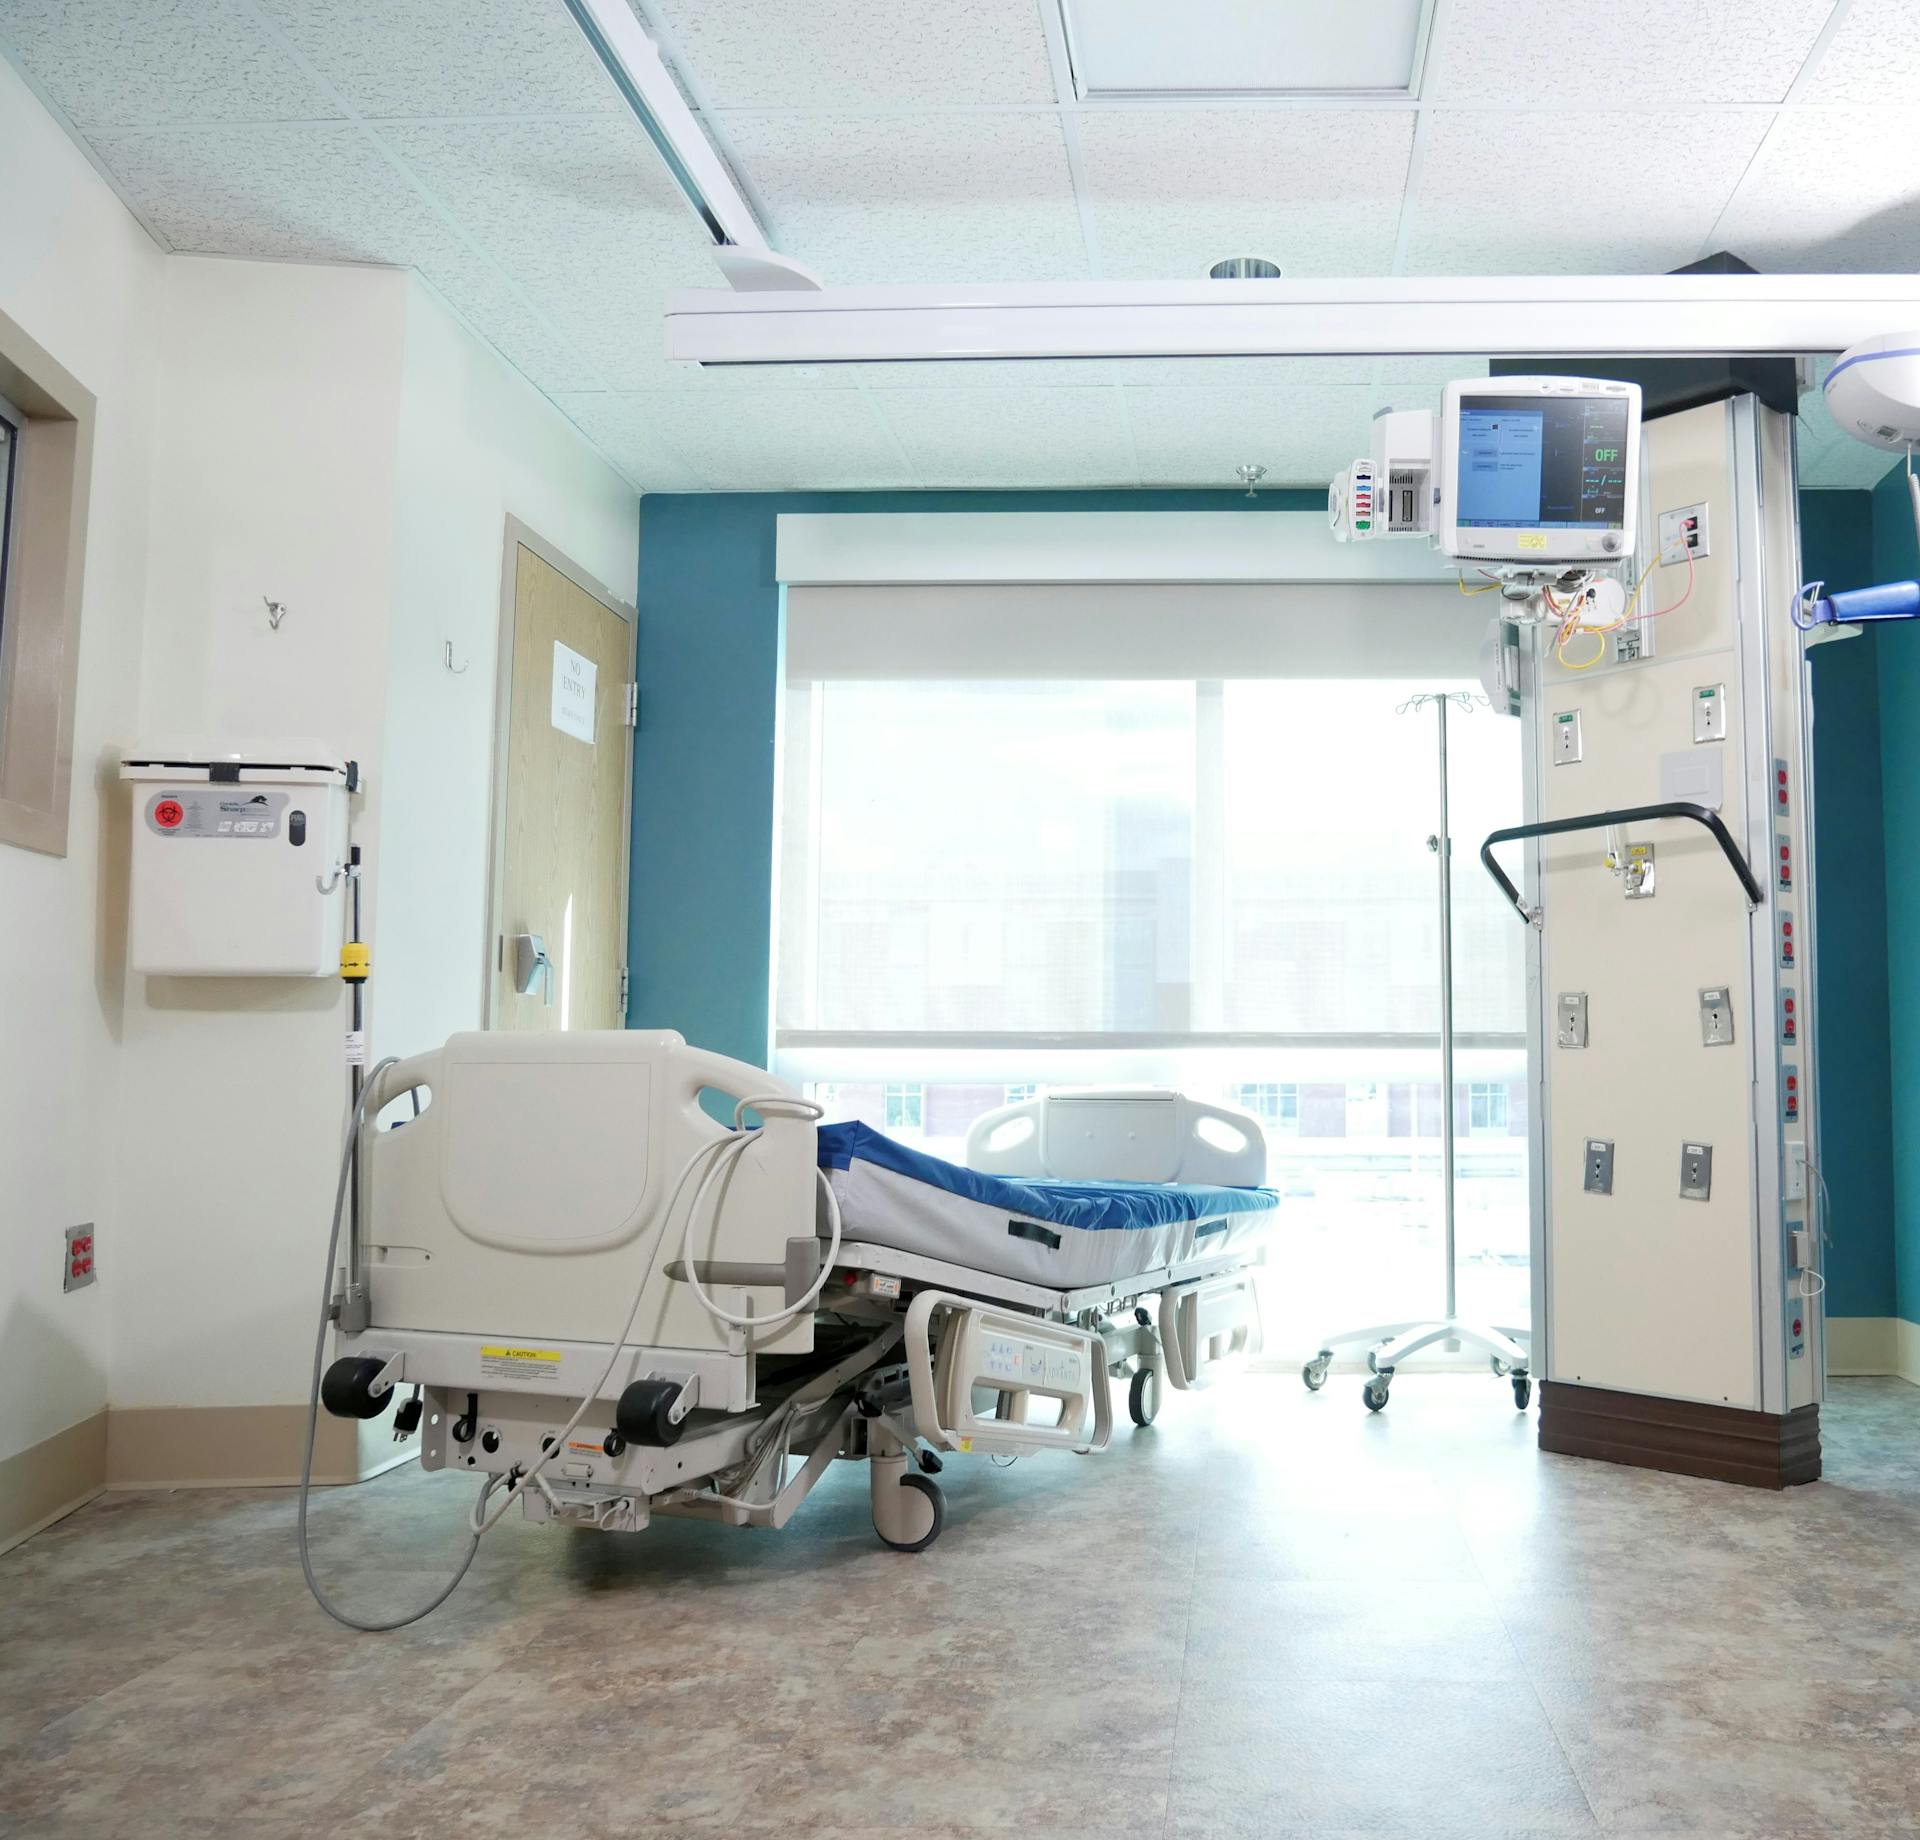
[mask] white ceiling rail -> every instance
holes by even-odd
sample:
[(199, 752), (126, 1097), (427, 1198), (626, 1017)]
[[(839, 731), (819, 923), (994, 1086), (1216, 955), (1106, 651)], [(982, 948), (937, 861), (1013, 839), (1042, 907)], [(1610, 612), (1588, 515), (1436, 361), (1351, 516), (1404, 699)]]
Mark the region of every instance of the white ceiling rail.
[(666, 312), (667, 356), (708, 365), (1201, 356), (1394, 355), (1615, 356), (1836, 353), (1864, 336), (1920, 321), (1920, 275), (1894, 274), (1616, 277), (1378, 278), (1257, 281), (840, 288), (741, 293), (689, 289), (672, 295)]
[(564, 0), (568, 10), (714, 241), (716, 261), (732, 289), (818, 290), (821, 282), (809, 269), (773, 251), (758, 218), (695, 117), (656, 48), (626, 0)]

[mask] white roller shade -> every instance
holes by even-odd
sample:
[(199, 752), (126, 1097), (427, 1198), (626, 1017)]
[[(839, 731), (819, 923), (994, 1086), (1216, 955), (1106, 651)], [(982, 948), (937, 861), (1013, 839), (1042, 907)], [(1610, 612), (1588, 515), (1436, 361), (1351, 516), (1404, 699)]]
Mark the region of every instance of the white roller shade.
[(1472, 681), (1494, 600), (1461, 594), (1451, 581), (1444, 586), (1385, 584), (1127, 584), (794, 586), (787, 591), (787, 676), (794, 683), (887, 679), (930, 681), (1313, 678)]

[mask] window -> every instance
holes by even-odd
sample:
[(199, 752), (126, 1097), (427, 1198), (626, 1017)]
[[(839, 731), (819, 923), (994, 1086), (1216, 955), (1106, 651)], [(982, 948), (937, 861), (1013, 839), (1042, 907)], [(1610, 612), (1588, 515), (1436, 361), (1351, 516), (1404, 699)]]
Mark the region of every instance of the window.
[(0, 743), (0, 843), (64, 856), (73, 774), (72, 751), (85, 528), (95, 404), (92, 396), (5, 313), (0, 313)]
[[(916, 678), (855, 673), (790, 679), (785, 724), (774, 1069), (796, 1083), (837, 1082), (846, 1114), (958, 1161), (974, 1118), (1046, 1086), (1159, 1085), (1258, 1116), (1286, 1216), (1288, 1281), (1266, 1298), (1270, 1350), (1311, 1354), (1330, 1327), (1431, 1313), (1444, 1296), (1437, 892), (1427, 837), (1436, 819), (1435, 714), (1402, 706), (1447, 678), (1405, 683), (1361, 677)], [(1521, 814), (1519, 723), (1455, 708), (1449, 730), (1460, 1111), (1469, 1112), (1468, 1083), (1487, 1089), (1478, 1116), (1491, 1121), (1525, 1071), (1525, 937), (1464, 846)], [(1461, 1306), (1506, 1323), (1528, 1318), (1526, 1138), (1490, 1121), (1461, 1132), (1455, 1184)], [(1017, 665), (1027, 640), (1011, 631), (994, 642)], [(874, 624), (875, 640), (905, 646), (898, 622)], [(788, 660), (813, 656), (820, 639), (802, 633)]]
[(1475, 1134), (1505, 1134), (1508, 1129), (1508, 1090), (1506, 1085), (1475, 1082), (1468, 1086), (1468, 1128)]
[[(0, 396), (0, 669), (7, 658), (7, 625), (11, 602), (9, 588), (15, 540), (18, 457), (26, 419), (4, 396)], [(4, 717), (4, 698), (0, 698), (0, 718)]]
[(1235, 1090), (1235, 1102), (1238, 1108), (1255, 1116), (1269, 1132), (1298, 1130), (1300, 1090), (1299, 1085), (1274, 1082), (1240, 1084)]

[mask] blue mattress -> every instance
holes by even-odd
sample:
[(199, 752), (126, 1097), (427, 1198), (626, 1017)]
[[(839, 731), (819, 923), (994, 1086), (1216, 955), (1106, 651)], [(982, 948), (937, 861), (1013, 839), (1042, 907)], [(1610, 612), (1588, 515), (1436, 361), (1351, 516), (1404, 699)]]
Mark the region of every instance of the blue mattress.
[(980, 1173), (906, 1147), (863, 1124), (855, 1122), (820, 1126), (818, 1159), (836, 1194), (848, 1238), (929, 1254), (1010, 1276), (1074, 1286), (1119, 1277), (1227, 1249), (1257, 1235), (1280, 1200), (1274, 1189), (1179, 1184), (1095, 1183), (1011, 1178)]

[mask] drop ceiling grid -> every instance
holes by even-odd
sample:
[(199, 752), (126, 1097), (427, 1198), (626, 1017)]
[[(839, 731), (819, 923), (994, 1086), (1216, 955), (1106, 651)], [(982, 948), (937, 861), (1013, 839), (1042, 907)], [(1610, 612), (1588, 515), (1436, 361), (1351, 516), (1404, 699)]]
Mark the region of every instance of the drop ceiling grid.
[[(1233, 107), (1082, 105), (1068, 91), (1052, 0), (952, 0), (938, 7), (881, 0), (641, 0), (667, 24), (731, 150), (769, 192), (782, 246), (835, 281), (1197, 274), (1222, 254), (1272, 254), (1294, 273), (1667, 267), (1713, 239), (1774, 267), (1916, 267), (1920, 229), (1902, 186), (1920, 71), (1901, 0), (1620, 0), (1600, 13), (1539, 0), (1438, 0), (1422, 101), (1363, 108), (1346, 101)], [(1367, 393), (1401, 399), (1459, 364), (1255, 359), (1228, 366), (883, 366), (866, 373), (707, 374), (668, 365), (660, 352), (659, 313), (672, 287), (717, 284), (705, 241), (556, 0), (6, 0), (1, 44), (143, 218), (183, 250), (411, 264), (645, 489), (698, 489), (794, 475), (806, 449), (824, 481), (901, 486), (990, 474), (997, 429), (1009, 471), (1066, 483), (1230, 483), (1235, 464), (1264, 463), (1274, 484), (1342, 463), (1364, 434)], [(1811, 476), (1860, 470), (1835, 429), (1811, 427), (1804, 444)], [(1641, 53), (1683, 27), (1698, 52), (1684, 81)], [(1608, 111), (1581, 116), (1597, 63)], [(1569, 209), (1569, 174), (1582, 177), (1596, 204)]]

